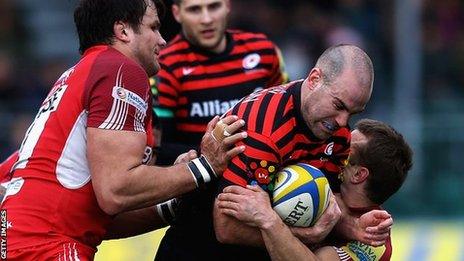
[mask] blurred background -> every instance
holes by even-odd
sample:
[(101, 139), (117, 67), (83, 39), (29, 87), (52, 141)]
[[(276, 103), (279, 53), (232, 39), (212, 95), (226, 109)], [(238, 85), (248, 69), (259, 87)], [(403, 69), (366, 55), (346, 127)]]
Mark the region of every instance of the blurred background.
[[(365, 112), (353, 119), (368, 117), (385, 121), (403, 133), (414, 149), (415, 155), (415, 165), (402, 189), (385, 206), (393, 215), (396, 221), (393, 236), (395, 246), (393, 260), (464, 260), (463, 248), (464, 244), (464, 192), (464, 152), (464, 50), (464, 1), (460, 0), (335, 0), (331, 1), (325, 0), (232, 0), (230, 28), (234, 28), (265, 33), (281, 48), (291, 80), (306, 77), (315, 59), (329, 46), (339, 43), (352, 43), (364, 48), (373, 59), (375, 70), (374, 94)], [(74, 28), (72, 14), (77, 0), (47, 0), (47, 4), (38, 0), (0, 0), (0, 160), (4, 159), (19, 147), (25, 131), (32, 120), (39, 105), (54, 82), (65, 69), (71, 66), (79, 59), (77, 35)], [(128, 240), (105, 243), (97, 255), (97, 260), (151, 260), (162, 231)], [(162, 33), (168, 41), (180, 29), (168, 11), (162, 22)], [(170, 0), (165, 3), (170, 7)]]

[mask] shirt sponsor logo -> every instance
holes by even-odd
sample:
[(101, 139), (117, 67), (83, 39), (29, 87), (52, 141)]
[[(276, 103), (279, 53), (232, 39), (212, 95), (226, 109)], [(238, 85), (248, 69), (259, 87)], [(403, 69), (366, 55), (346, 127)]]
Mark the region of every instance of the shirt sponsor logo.
[(248, 55), (243, 59), (242, 64), (243, 68), (246, 69), (252, 69), (256, 67), (259, 63), (261, 59), (260, 55), (256, 53), (253, 53)]
[(193, 102), (191, 108), (190, 113), (190, 117), (211, 117), (217, 115), (221, 115), (225, 113), (236, 104), (241, 100), (237, 99), (226, 101), (221, 101), (217, 99), (215, 100), (206, 101), (200, 102)]
[(113, 87), (112, 97), (118, 100), (120, 100), (129, 104), (136, 108), (140, 112), (145, 115), (147, 110), (148, 106), (147, 102), (138, 95), (135, 93), (122, 87), (116, 86)]

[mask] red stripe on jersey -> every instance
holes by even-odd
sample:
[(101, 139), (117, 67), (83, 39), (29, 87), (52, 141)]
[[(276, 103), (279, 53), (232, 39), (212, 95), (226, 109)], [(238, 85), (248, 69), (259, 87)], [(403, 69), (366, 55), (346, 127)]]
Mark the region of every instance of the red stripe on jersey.
[(258, 100), (253, 102), (251, 108), (251, 110), (249, 114), (250, 115), (247, 121), (247, 129), (251, 131), (256, 131), (256, 127), (257, 123), (258, 112), (260, 108), (262, 102), (262, 98)]
[[(208, 86), (208, 85), (211, 81), (211, 79), (203, 79), (184, 83), (183, 88), (191, 91), (209, 89), (221, 88), (225, 86), (234, 85), (236, 85), (244, 82), (244, 77), (240, 74), (236, 74), (238, 75), (233, 75), (216, 79), (217, 81), (215, 86)], [(262, 78), (262, 75), (257, 73), (257, 74), (250, 75), (246, 81), (251, 81), (256, 80)]]
[(165, 96), (160, 96), (162, 95), (158, 96), (158, 102), (163, 105), (159, 107), (167, 107), (172, 108), (177, 106), (177, 104), (176, 100), (167, 97)]
[(239, 185), (243, 187), (246, 187), (247, 183), (248, 184), (246, 180), (238, 175), (234, 173), (228, 169), (226, 169), (226, 170), (223, 174), (223, 178), (233, 183), (234, 184)]
[(245, 152), (244, 152), (247, 156), (262, 160), (265, 160), (278, 161), (278, 160), (274, 154), (270, 152), (257, 149), (250, 146), (246, 146)]
[(279, 101), (280, 103), (281, 97), (277, 95), (273, 95), (271, 99), (268, 106), (268, 110), (266, 113), (266, 119), (264, 123), (263, 124), (263, 132), (262, 130), (263, 135), (269, 136), (272, 134), (272, 130), (274, 125), (274, 121), (277, 113), (281, 112), (277, 112)]
[(186, 110), (179, 110), (176, 112), (176, 116), (183, 118), (186, 118), (188, 115), (188, 111)]

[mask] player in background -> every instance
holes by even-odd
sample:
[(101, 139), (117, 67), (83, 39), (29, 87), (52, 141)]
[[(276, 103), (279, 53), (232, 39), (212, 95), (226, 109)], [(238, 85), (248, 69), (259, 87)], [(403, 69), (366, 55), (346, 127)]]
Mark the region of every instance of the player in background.
[[(7, 238), (7, 260), (92, 260), (96, 249), (114, 215), (139, 208), (144, 213), (149, 213), (154, 222), (158, 219), (152, 205), (205, 185), (223, 172), (229, 158), (244, 150), (238, 147), (230, 150), (226, 146), (244, 137), (245, 133), (235, 134), (232, 139), (224, 139), (221, 143), (212, 138), (211, 132), (218, 119), (212, 119), (202, 141), (202, 155), (188, 162), (165, 168), (145, 165), (150, 163), (153, 138), (151, 131), (152, 111), (152, 100), (148, 78), (156, 73), (159, 68), (157, 57), (165, 42), (158, 31), (160, 26), (158, 15), (161, 2), (154, 0), (80, 0), (75, 10), (74, 19), (79, 37), (80, 50), (83, 55), (77, 64), (62, 74), (44, 101), (26, 134), (19, 151), (19, 158), (13, 166), (12, 179), (7, 188), (7, 194), (1, 207), (7, 214)], [(234, 131), (243, 125), (234, 116), (223, 120), (228, 131)]]
[[(364, 119), (358, 121), (352, 133), (350, 156), (342, 173), (341, 193), (337, 197), (339, 206), (352, 215), (359, 216), (360, 226), (365, 227), (367, 223), (379, 223), (389, 216), (381, 209), (381, 205), (391, 196), (399, 190), (412, 166), (412, 151), (400, 133), (384, 123), (374, 120)], [(273, 260), (305, 261), (314, 260), (362, 260), (383, 261), (390, 260), (392, 252), (391, 238), (389, 234), (385, 245), (375, 247), (356, 241), (336, 240), (325, 242), (333, 246), (324, 246), (313, 252), (292, 234), (291, 229), (283, 223), (281, 219), (271, 206), (268, 194), (258, 186), (249, 186), (245, 188), (238, 186), (232, 186), (225, 189), (223, 193), (218, 196), (218, 206), (220, 212), (257, 227), (260, 231), (268, 251)], [(370, 217), (364, 213), (374, 209), (375, 214)], [(378, 220), (368, 220), (373, 218)]]
[(263, 34), (227, 29), (227, 22), (231, 7), (231, 0), (174, 0), (172, 7), (173, 16), (181, 25), (181, 32), (160, 53), (159, 57), (161, 69), (156, 78), (151, 80), (153, 84), (152, 88), (157, 97), (154, 109), (160, 119), (162, 131), (161, 148), (157, 163), (162, 164), (171, 164), (179, 154), (193, 148), (197, 148), (208, 123), (215, 115), (222, 115), (243, 97), (254, 91), (287, 82), (287, 75), (284, 70), (284, 64), (279, 49)]
[[(373, 75), (373, 68), (371, 60), (363, 50), (351, 45), (338, 45), (330, 48), (323, 53), (306, 79), (255, 92), (243, 99), (228, 112), (246, 120), (245, 128), (249, 137), (236, 145), (247, 145), (245, 152), (233, 158), (218, 184), (218, 188), (182, 197), (176, 218), (166, 233), (158, 250), (156, 260), (201, 260), (208, 258), (219, 260), (260, 260), (268, 258), (266, 251), (258, 246), (265, 247), (258, 230), (219, 212), (214, 204), (215, 195), (230, 185), (258, 184), (268, 191), (272, 191), (272, 181), (277, 170), (287, 165), (299, 162), (306, 162), (319, 168), (325, 173), (334, 192), (338, 192), (340, 183), (338, 176), (349, 153), (350, 132), (347, 125), (350, 116), (363, 111), (372, 93)], [(326, 217), (318, 224), (317, 229), (309, 228), (295, 232), (305, 241), (321, 239), (330, 231), (337, 221), (340, 214), (334, 211), (332, 216)], [(347, 218), (341, 225), (342, 234), (367, 243), (371, 243), (371, 234), (359, 232), (354, 219)], [(382, 244), (385, 236), (375, 238)], [(214, 227), (210, 216), (214, 209)]]

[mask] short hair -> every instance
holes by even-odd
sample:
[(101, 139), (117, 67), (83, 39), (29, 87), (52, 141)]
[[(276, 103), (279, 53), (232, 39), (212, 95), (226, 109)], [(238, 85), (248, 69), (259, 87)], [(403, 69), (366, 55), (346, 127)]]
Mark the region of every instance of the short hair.
[(112, 44), (114, 40), (114, 30), (113, 32), (114, 23), (120, 21), (128, 23), (135, 32), (139, 32), (139, 27), (145, 14), (147, 7), (154, 4), (159, 14), (164, 12), (164, 6), (161, 0), (80, 0), (74, 12), (74, 20), (78, 35), (80, 44), (79, 51), (82, 53), (89, 48), (98, 44)]
[(360, 83), (364, 86), (369, 85), (371, 88), (374, 77), (374, 73), (373, 64), (369, 56), (360, 48), (354, 45), (346, 44), (340, 44), (327, 48), (317, 60), (315, 67), (321, 69), (323, 82), (326, 84), (330, 84), (334, 82), (338, 76), (342, 73), (345, 68), (351, 68), (355, 70), (360, 79)]
[(397, 192), (404, 182), (407, 176), (408, 171), (412, 168), (412, 157), (413, 153), (410, 147), (400, 133), (390, 126), (379, 121), (368, 119), (362, 119), (356, 123), (355, 128), (367, 137), (367, 143), (358, 146), (350, 156), (350, 164), (355, 164), (366, 167), (369, 171), (366, 187), (367, 197), (376, 204), (382, 204), (392, 195)]

